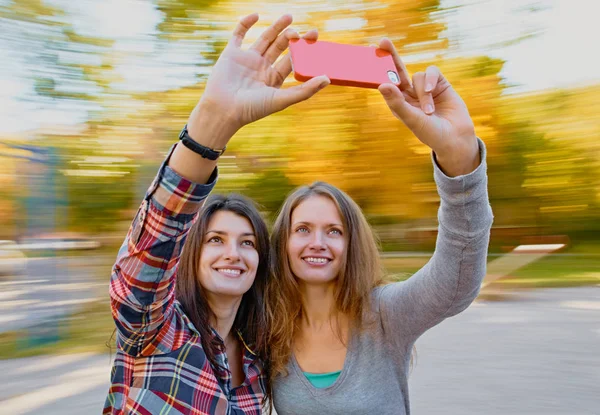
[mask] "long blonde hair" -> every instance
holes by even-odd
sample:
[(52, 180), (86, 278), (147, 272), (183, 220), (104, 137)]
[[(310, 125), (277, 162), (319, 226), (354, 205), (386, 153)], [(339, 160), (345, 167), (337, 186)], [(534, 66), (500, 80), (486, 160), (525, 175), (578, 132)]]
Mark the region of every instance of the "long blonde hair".
[(340, 214), (347, 239), (343, 269), (337, 278), (335, 293), (336, 312), (341, 313), (348, 317), (352, 327), (362, 328), (364, 314), (370, 307), (371, 290), (382, 282), (383, 274), (377, 241), (372, 230), (358, 205), (345, 193), (332, 185), (322, 182), (316, 182), (309, 186), (302, 186), (288, 196), (279, 213), (274, 225), (271, 237), (271, 270), (273, 275), (266, 291), (267, 313), (270, 328), (269, 339), (269, 357), (272, 376), (286, 373), (285, 368), (292, 352), (293, 342), (302, 312), (301, 298), (298, 283), (291, 270), (287, 251), (293, 210), (303, 201), (313, 196), (323, 196), (329, 198), (336, 206)]

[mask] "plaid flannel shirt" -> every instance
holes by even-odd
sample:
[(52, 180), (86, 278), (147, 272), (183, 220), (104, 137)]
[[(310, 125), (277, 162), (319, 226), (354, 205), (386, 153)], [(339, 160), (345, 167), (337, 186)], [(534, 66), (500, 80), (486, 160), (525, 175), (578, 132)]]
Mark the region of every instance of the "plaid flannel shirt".
[(208, 184), (195, 184), (179, 176), (167, 165), (169, 154), (149, 189), (128, 232), (113, 269), (110, 284), (111, 309), (117, 328), (117, 350), (111, 374), (111, 384), (102, 414), (260, 414), (264, 392), (264, 379), (261, 361), (246, 346), (243, 358), (244, 381), (241, 386), (231, 388), (231, 376), (222, 339), (216, 358), (224, 369), (213, 368), (205, 355), (198, 332), (175, 298), (175, 281), (178, 262), (187, 233), (197, 217), (197, 213), (215, 184), (217, 175), (216, 168)]

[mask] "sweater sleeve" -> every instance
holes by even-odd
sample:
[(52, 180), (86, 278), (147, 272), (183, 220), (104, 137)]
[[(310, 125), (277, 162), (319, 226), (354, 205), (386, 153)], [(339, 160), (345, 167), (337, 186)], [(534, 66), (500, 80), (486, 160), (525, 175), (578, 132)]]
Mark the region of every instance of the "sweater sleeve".
[(406, 345), (411, 345), (420, 335), (446, 318), (457, 314), (466, 309), (477, 296), (485, 273), (490, 231), (493, 220), (493, 216), (488, 197), (487, 182), (486, 148), (482, 141), (478, 139), (481, 158), (481, 164), (470, 174), (450, 178), (441, 171), (433, 155), (434, 176), (441, 202), (438, 212), (438, 233), (435, 251), (428, 263), (406, 281), (389, 284), (381, 289), (379, 299), (380, 316), (387, 336)]

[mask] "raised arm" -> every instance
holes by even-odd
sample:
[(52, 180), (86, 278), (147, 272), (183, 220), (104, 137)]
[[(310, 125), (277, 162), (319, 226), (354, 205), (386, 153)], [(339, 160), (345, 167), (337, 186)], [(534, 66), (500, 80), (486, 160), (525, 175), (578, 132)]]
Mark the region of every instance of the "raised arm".
[[(158, 339), (160, 347), (166, 346), (159, 339), (172, 339), (174, 333), (172, 321), (177, 266), (185, 239), (204, 201), (214, 186), (217, 176), (216, 161), (203, 157), (180, 142), (174, 146), (148, 191), (137, 213), (119, 253), (113, 269), (110, 286), (112, 311), (118, 330), (118, 345), (125, 353), (138, 354), (152, 341)], [(284, 80), (291, 72), (291, 62), (288, 56), (278, 60), (281, 52), (287, 49), (290, 38), (299, 37), (295, 31), (288, 28), (292, 20), (291, 16), (285, 14), (263, 32), (249, 49), (243, 50), (241, 46), (247, 31), (258, 21), (258, 15), (253, 14), (243, 18), (237, 25), (226, 47), (216, 63), (207, 82), (205, 92), (192, 112), (187, 123), (187, 134), (198, 145), (217, 152), (222, 151), (236, 132), (245, 125), (309, 98), (330, 82), (325, 76), (318, 77), (296, 87), (281, 89)], [(317, 39), (317, 32), (308, 32), (304, 37)]]
[(172, 314), (173, 309), (176, 268), (186, 236), (194, 220), (196, 213), (214, 186), (217, 176), (216, 169), (205, 185), (194, 183), (176, 173), (168, 164), (172, 154), (161, 167), (157, 176), (150, 187), (130, 227), (124, 242), (121, 247), (111, 276), (110, 291), (112, 313), (119, 333), (118, 340), (120, 349), (128, 353), (137, 355), (157, 333)]
[[(258, 14), (251, 14), (241, 19), (232, 34), (227, 45), (212, 70), (203, 95), (189, 117), (187, 126), (189, 135), (196, 143), (213, 150), (224, 150), (227, 144), (236, 132), (244, 126), (311, 97), (329, 84), (329, 80), (325, 75), (314, 78), (303, 84), (291, 88), (281, 89), (282, 84), (292, 71), (290, 56), (279, 57), (287, 49), (290, 39), (300, 37), (296, 31), (288, 27), (292, 21), (290, 14), (282, 16), (266, 29), (248, 49), (243, 49), (242, 44), (248, 31), (258, 20)], [(177, 145), (169, 162), (169, 166), (183, 177), (195, 183), (206, 183), (216, 165), (216, 161), (207, 160), (183, 145)], [(314, 30), (306, 33), (303, 38), (316, 40), (319, 34)]]
[(485, 274), (490, 229), (493, 218), (488, 198), (484, 143), (480, 141), (482, 162), (472, 173), (452, 178), (446, 176), (434, 161), (434, 175), (441, 201), (438, 216), (439, 224), (435, 252), (428, 263), (406, 281), (391, 284), (383, 288), (380, 295), (380, 305), (383, 321), (387, 331), (398, 340), (409, 342), (414, 340), (425, 331), (447, 318), (457, 314), (467, 308), (476, 297)]
[(434, 176), (441, 202), (438, 215), (439, 223), (436, 249), (430, 261), (407, 281), (388, 285), (380, 290), (379, 303), (383, 323), (387, 333), (408, 346), (422, 333), (443, 320), (464, 310), (476, 297), (485, 274), (490, 230), (493, 219), (487, 192), (486, 155), (485, 144), (475, 136), (474, 126), (465, 103), (442, 74), (436, 66), (430, 66), (426, 71), (414, 74), (411, 82), (405, 67), (390, 41), (384, 38), (379, 46), (392, 52), (402, 82), (399, 88), (391, 84), (383, 84), (379, 89), (391, 110), (421, 141), (433, 150)]

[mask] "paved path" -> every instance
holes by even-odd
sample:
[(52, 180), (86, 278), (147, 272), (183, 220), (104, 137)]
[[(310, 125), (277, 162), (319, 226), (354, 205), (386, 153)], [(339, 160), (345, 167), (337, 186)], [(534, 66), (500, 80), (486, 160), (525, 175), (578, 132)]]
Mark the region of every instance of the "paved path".
[[(412, 414), (441, 415), (600, 415), (600, 287), (564, 289), (552, 289), (524, 292), (503, 302), (477, 302), (462, 314), (429, 331), (417, 343), (418, 359), (410, 379)], [(73, 355), (0, 361), (0, 413), (15, 415), (35, 414), (54, 415), (91, 414), (100, 413), (108, 386), (110, 364), (108, 355)]]
[(457, 414), (464, 415), (477, 414), (498, 415), (502, 414), (535, 415), (600, 415), (600, 286), (582, 288), (552, 289), (524, 292), (508, 301), (500, 302), (476, 302), (465, 312), (426, 333), (417, 343), (418, 360), (410, 380), (412, 408), (415, 414)]

